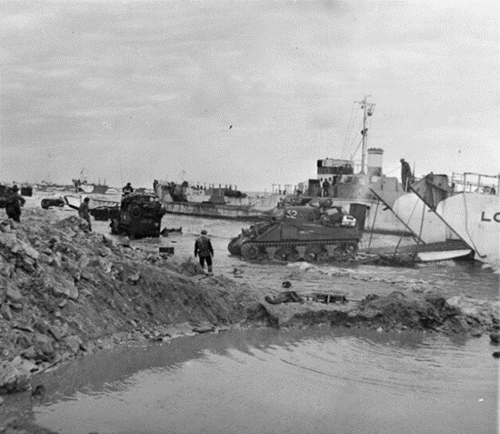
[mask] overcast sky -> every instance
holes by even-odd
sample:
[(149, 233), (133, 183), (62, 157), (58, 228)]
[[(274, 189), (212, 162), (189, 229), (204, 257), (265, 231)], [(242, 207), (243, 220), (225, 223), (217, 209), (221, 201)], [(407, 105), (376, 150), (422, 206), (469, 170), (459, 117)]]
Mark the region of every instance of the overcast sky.
[(72, 1), (1, 2), (0, 4), (1, 60), (1, 180), (71, 182), (84, 168), (90, 182), (104, 181), (116, 187), (130, 180), (134, 186), (150, 186), (153, 179), (186, 180), (238, 185), (243, 190), (270, 190), (272, 183), (293, 184), (316, 176), (316, 159), (348, 157), (360, 141), (361, 109), (353, 104), (367, 94), (376, 106), (369, 124), (369, 147), (384, 148), (384, 171), (399, 175), (399, 158), (404, 157), (418, 173), (479, 172), (492, 175), (500, 173), (499, 12), (497, 1), (432, 0), (398, 1), (249, 1)]

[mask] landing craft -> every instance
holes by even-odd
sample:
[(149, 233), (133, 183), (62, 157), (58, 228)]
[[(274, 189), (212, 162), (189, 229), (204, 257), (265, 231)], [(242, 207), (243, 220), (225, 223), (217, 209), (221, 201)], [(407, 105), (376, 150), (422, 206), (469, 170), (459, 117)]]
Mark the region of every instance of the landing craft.
[[(438, 175), (430, 174), (410, 186), (411, 192), (390, 203), (384, 197), (383, 191), (373, 186), (371, 191), (392, 209), (424, 243), (440, 242), (453, 239), (460, 240), (474, 252), (474, 258), (490, 265), (495, 269), (499, 269), (500, 233), (500, 199), (498, 194), (500, 183), (500, 176), (494, 176), (469, 173), (462, 174), (452, 174), (451, 183), (446, 175)], [(413, 207), (408, 206), (409, 202), (414, 203)], [(406, 206), (399, 206), (404, 202)]]

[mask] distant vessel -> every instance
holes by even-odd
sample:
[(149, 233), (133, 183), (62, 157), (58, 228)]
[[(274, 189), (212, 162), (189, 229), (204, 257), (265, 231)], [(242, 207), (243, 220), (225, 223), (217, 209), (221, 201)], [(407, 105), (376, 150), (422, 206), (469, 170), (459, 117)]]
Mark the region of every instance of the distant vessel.
[(263, 215), (276, 207), (282, 197), (278, 194), (264, 195), (249, 195), (241, 192), (234, 186), (218, 186), (212, 185), (206, 186), (197, 184), (191, 185), (186, 181), (179, 184), (172, 182), (161, 182), (155, 183), (155, 191), (167, 213), (237, 220), (259, 220)]

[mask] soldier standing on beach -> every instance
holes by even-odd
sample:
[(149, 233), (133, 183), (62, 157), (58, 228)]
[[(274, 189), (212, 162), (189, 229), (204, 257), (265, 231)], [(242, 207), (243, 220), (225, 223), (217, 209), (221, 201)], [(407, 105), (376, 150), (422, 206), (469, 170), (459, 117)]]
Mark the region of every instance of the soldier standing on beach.
[(12, 188), (10, 193), (7, 198), (6, 209), (7, 216), (11, 219), (17, 222), (20, 222), (21, 209), (21, 205), (24, 205), (24, 200), (18, 193), (19, 190), (16, 184)]
[(78, 213), (79, 217), (87, 221), (89, 226), (89, 230), (92, 231), (91, 225), (91, 221), (89, 211), (89, 201), (90, 201), (89, 197), (86, 197), (79, 207)]
[(205, 260), (208, 268), (208, 273), (212, 275), (212, 258), (214, 254), (213, 248), (210, 240), (207, 236), (207, 230), (201, 230), (201, 236), (196, 240), (194, 250), (194, 257), (199, 256), (200, 266), (204, 269)]

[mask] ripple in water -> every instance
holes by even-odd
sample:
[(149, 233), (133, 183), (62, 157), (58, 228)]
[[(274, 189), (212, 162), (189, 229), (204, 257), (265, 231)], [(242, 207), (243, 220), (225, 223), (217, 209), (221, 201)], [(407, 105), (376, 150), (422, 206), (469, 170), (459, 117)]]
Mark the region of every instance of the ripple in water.
[(182, 338), (163, 345), (136, 345), (116, 348), (93, 355), (38, 378), (49, 390), (36, 412), (36, 421), (43, 426), (69, 434), (90, 433), (269, 433), (432, 433), (496, 433), (498, 362), (492, 358), (487, 338), (465, 341), (453, 341), (443, 337), (427, 337), (423, 334), (379, 334), (375, 332), (319, 328), (286, 332), (267, 329), (229, 332), (216, 335)]

